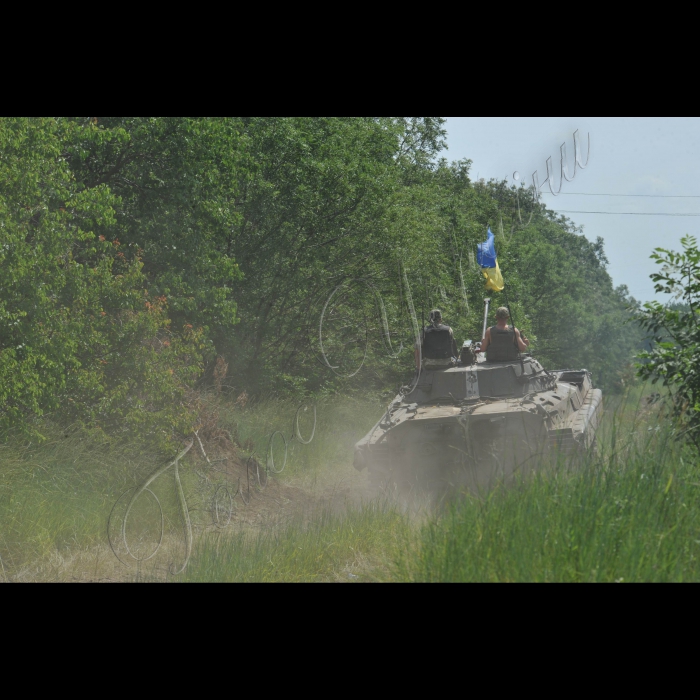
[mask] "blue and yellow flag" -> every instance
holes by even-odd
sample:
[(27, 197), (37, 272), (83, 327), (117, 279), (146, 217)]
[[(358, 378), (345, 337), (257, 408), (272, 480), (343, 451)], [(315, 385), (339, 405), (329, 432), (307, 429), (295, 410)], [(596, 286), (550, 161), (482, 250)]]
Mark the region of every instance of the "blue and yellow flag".
[(498, 263), (495, 245), (495, 236), (489, 227), (487, 242), (478, 245), (478, 263), (487, 282), (486, 286), (488, 290), (499, 292), (503, 291), (505, 287), (505, 283)]

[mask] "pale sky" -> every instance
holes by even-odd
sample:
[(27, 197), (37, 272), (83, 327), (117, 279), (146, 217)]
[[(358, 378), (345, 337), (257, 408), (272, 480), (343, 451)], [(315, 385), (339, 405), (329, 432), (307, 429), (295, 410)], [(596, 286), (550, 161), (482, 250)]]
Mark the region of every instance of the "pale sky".
[[(585, 164), (588, 132), (591, 137), (591, 156), (587, 169), (578, 171), (574, 182), (564, 182), (559, 198), (551, 195), (548, 185), (543, 186), (543, 200), (550, 209), (562, 212), (607, 212), (611, 214), (565, 214), (584, 228), (585, 235), (593, 241), (599, 236), (604, 238), (614, 284), (626, 284), (633, 296), (643, 301), (654, 299), (654, 288), (649, 276), (657, 267), (649, 258), (656, 247), (680, 250), (680, 239), (688, 233), (700, 237), (700, 117), (448, 117), (449, 146), (448, 159), (470, 158), (473, 162), (473, 177), (508, 179), (512, 184), (514, 172), (519, 172), (528, 187), (532, 184), (532, 174), (538, 170), (541, 182), (547, 178), (546, 158), (552, 158), (558, 190), (561, 144), (567, 142), (570, 174), (574, 160), (574, 131), (580, 130)], [(600, 195), (679, 195), (689, 198), (612, 197)], [(664, 214), (660, 216), (628, 216), (621, 212)], [(695, 217), (667, 216), (669, 214), (699, 214)], [(599, 196), (578, 196), (572, 193), (591, 193)]]

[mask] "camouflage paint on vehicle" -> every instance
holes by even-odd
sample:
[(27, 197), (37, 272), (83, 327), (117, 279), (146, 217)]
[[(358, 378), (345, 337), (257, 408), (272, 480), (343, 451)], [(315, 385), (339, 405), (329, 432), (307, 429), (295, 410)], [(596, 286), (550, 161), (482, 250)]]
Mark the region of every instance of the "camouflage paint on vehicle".
[(519, 362), (489, 363), (482, 358), (475, 364), (438, 369), (424, 369), (415, 388), (399, 395), (380, 422), (355, 448), (355, 466), (360, 471), (368, 469), (371, 481), (378, 487), (393, 487), (402, 491), (419, 488), (431, 491), (462, 487), (474, 490), (482, 490), (515, 473), (535, 468), (538, 456), (553, 447), (570, 451), (593, 449), (602, 409), (602, 391), (594, 389), (591, 374), (585, 370), (548, 372), (531, 356), (525, 354)]

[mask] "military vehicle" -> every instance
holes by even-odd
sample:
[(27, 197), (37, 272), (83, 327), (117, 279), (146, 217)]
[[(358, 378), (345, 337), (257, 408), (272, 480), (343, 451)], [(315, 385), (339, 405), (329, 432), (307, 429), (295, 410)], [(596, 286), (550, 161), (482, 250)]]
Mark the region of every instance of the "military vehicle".
[[(522, 473), (537, 468), (543, 455), (555, 448), (568, 453), (595, 449), (597, 429), (602, 411), (602, 392), (594, 388), (591, 375), (586, 369), (547, 371), (533, 356), (515, 351), (499, 356), (498, 351), (485, 357), (474, 352), (474, 344), (467, 342), (459, 359), (423, 360), (422, 370), (411, 387), (405, 387), (373, 430), (355, 448), (355, 467), (360, 471), (369, 470), (370, 480), (376, 487), (398, 489), (401, 493), (419, 488), (433, 493), (454, 487), (482, 491), (516, 473)], [(484, 335), (490, 300), (486, 300)]]

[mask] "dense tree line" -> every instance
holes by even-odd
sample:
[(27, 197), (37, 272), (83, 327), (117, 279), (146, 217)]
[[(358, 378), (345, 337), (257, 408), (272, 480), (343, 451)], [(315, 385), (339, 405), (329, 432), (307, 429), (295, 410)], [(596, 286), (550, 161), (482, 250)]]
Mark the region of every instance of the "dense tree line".
[[(135, 429), (167, 439), (187, 432), (196, 420), (195, 386), (209, 381), (217, 359), (229, 368), (225, 384), (239, 391), (316, 392), (387, 386), (411, 371), (414, 327), (411, 305), (419, 319), (430, 306), (440, 306), (461, 339), (479, 339), (485, 287), (473, 256), (489, 225), (497, 233), (499, 254), (515, 319), (536, 342), (533, 348), (549, 366), (587, 367), (606, 388), (613, 388), (637, 349), (640, 331), (629, 323), (627, 290), (612, 287), (601, 241), (590, 243), (572, 223), (549, 212), (526, 191), (471, 179), (469, 161), (451, 163), (440, 156), (445, 146), (444, 119), (435, 117), (3, 117), (0, 122), (0, 424), (25, 426), (47, 412), (114, 431)], [(329, 368), (350, 366), (364, 351), (363, 336), (369, 337), (367, 362), (351, 384)], [(319, 324), (325, 307), (327, 344), (336, 354), (323, 360)]]

